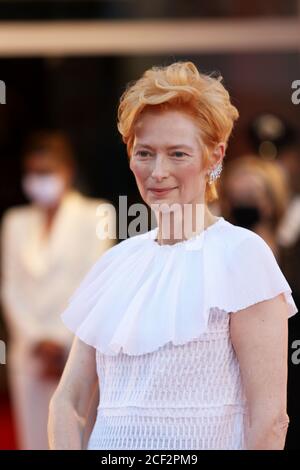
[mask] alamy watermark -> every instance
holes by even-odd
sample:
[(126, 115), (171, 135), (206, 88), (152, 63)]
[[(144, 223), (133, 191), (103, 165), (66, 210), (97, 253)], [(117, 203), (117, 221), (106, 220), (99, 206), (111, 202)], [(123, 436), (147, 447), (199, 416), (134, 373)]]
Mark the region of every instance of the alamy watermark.
[(300, 340), (294, 340), (292, 343), (291, 348), (296, 350), (292, 353), (291, 359), (291, 362), (295, 365), (299, 365), (300, 363)]
[(291, 87), (293, 91), (291, 97), (292, 103), (296, 105), (298, 105), (300, 102), (300, 80), (294, 80), (292, 83)]
[[(127, 195), (119, 196), (119, 205), (118, 210), (110, 203), (102, 203), (98, 205), (96, 212), (97, 217), (101, 217), (96, 229), (97, 237), (102, 240), (106, 239), (121, 240), (148, 232), (149, 220), (149, 208), (151, 209), (150, 216), (150, 223), (151, 229), (156, 228), (159, 219), (161, 228), (160, 239), (169, 240), (184, 240), (194, 238), (204, 232), (204, 225), (205, 203), (199, 203), (193, 204), (189, 203), (185, 204), (174, 203), (170, 204), (166, 203), (159, 203), (148, 205), (141, 203), (131, 204), (128, 208), (127, 201)], [(129, 217), (134, 219), (129, 221)], [(191, 245), (186, 248), (191, 249)], [(118, 226), (118, 235), (117, 232), (117, 224)], [(154, 234), (149, 234), (150, 237)]]
[(0, 80), (0, 104), (6, 104), (6, 86), (4, 81)]
[(4, 341), (2, 340), (0, 340), (0, 364), (2, 365), (6, 364), (6, 345)]

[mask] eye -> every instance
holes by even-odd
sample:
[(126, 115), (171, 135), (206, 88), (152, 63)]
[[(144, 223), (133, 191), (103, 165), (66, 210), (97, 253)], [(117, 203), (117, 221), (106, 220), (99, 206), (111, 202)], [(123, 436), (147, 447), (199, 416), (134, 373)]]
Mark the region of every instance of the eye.
[(143, 150), (139, 150), (141, 151), (138, 151), (134, 154), (137, 155), (138, 155), (142, 157), (146, 157), (151, 154), (150, 153), (150, 152)]
[(186, 153), (178, 151), (175, 152), (171, 155), (175, 155), (177, 157), (182, 157), (188, 154), (186, 154)]

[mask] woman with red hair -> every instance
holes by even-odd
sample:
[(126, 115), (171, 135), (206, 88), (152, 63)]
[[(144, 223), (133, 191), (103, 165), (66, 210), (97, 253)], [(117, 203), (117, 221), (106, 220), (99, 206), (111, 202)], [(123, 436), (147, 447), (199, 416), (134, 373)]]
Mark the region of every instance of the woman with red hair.
[(238, 114), (220, 78), (200, 73), (192, 62), (176, 62), (168, 66), (150, 68), (138, 80), (128, 85), (121, 98), (118, 113), (118, 128), (127, 147), (129, 163), (144, 203), (156, 212), (157, 227), (147, 232), (130, 237), (109, 250), (99, 259), (72, 297), (62, 316), (63, 320), (76, 336), (62, 379), (51, 401), (49, 423), (49, 440), (51, 449), (82, 449), (90, 395), (99, 382), (100, 394), (96, 420), (87, 445), (87, 449), (283, 449), (289, 417), (286, 412), (287, 353), (287, 318), (297, 312), (290, 288), (268, 246), (260, 236), (210, 213), (207, 204), (218, 196), (214, 182), (220, 175), (227, 143)]

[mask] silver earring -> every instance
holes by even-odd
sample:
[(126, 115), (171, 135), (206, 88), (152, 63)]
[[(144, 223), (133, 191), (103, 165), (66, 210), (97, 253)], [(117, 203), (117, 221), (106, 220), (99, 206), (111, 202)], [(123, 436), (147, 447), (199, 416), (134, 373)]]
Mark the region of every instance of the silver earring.
[(209, 178), (208, 183), (211, 184), (217, 179), (219, 178), (222, 171), (222, 162), (220, 162), (209, 174)]

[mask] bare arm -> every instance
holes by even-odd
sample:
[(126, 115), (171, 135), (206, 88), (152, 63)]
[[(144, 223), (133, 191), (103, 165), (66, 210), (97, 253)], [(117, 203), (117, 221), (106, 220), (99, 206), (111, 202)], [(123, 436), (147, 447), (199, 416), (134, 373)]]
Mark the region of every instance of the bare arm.
[(249, 425), (246, 430), (246, 449), (280, 450), (284, 448), (289, 419), (286, 411), (287, 389), (287, 370), (288, 330), (287, 305), (282, 293), (275, 298), (258, 303), (238, 312), (231, 313), (230, 322), (231, 339), (240, 365), (242, 380), (244, 385), (249, 412)]
[(87, 421), (88, 414), (95, 391), (98, 385), (97, 378), (95, 354), (95, 349), (75, 337), (65, 368), (58, 386), (50, 402), (48, 427), (49, 445), (50, 449), (55, 450), (79, 450), (84, 448), (85, 444), (85, 428)]
[(90, 403), (86, 421), (83, 438), (83, 448), (86, 449), (88, 444), (89, 438), (93, 429), (97, 416), (97, 410), (99, 402), (100, 396), (98, 383), (97, 382), (97, 386), (94, 391), (93, 396)]

